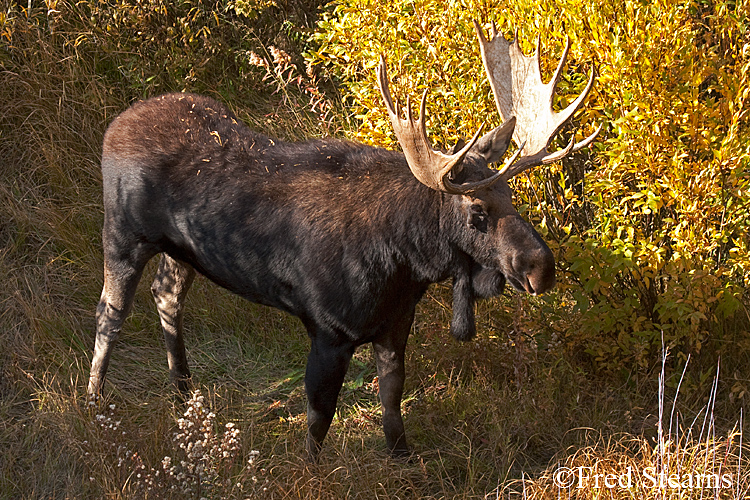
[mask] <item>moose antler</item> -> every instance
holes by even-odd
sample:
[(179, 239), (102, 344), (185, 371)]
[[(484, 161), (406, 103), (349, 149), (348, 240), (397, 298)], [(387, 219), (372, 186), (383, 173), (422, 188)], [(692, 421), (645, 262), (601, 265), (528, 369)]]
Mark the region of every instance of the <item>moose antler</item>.
[[(483, 180), (469, 183), (457, 184), (452, 182), (449, 177), (452, 171), (460, 171), (463, 159), (480, 137), (483, 126), (477, 131), (469, 142), (457, 153), (448, 155), (432, 148), (426, 134), (425, 113), (427, 90), (422, 95), (419, 118), (415, 119), (412, 115), (409, 96), (407, 99), (404, 119), (400, 118), (399, 112), (394, 107), (388, 84), (388, 79), (385, 59), (382, 55), (377, 71), (378, 83), (396, 136), (412, 172), (419, 181), (430, 188), (452, 194), (467, 194), (492, 185), (502, 177), (518, 156), (518, 152), (508, 161), (503, 169)], [(507, 126), (514, 126), (515, 118), (511, 118)]]
[[(552, 79), (546, 85), (541, 80), (539, 57), (539, 37), (537, 37), (537, 46), (534, 56), (528, 57), (523, 54), (518, 42), (517, 30), (512, 41), (507, 41), (498, 31), (493, 21), (489, 41), (478, 23), (475, 19), (474, 24), (480, 43), (481, 53), (486, 72), (492, 88), (498, 110), (503, 120), (515, 116), (517, 120), (513, 138), (517, 145), (527, 153), (506, 172), (508, 178), (534, 166), (554, 162), (590, 144), (601, 130), (601, 126), (592, 134), (582, 141), (574, 144), (573, 138), (564, 149), (551, 153), (547, 149), (550, 142), (565, 123), (581, 105), (593, 86), (594, 76), (593, 68), (585, 89), (567, 108), (560, 112), (552, 111), (552, 99), (570, 48), (570, 39), (568, 38), (564, 52)], [(525, 140), (527, 146), (522, 146)]]

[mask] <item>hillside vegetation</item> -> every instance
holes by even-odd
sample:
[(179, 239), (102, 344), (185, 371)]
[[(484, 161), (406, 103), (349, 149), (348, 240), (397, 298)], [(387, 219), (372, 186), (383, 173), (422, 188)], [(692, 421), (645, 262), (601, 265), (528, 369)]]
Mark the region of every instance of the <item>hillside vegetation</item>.
[[(624, 2), (514, 0), (499, 5), (481, 0), (431, 1), (206, 0), (0, 1), (0, 313), (0, 498), (743, 498), (750, 487), (743, 409), (750, 397), (750, 125), (750, 4), (747, 0)], [(432, 287), (420, 305), (408, 351), (404, 422), (416, 455), (410, 462), (389, 459), (382, 436), (374, 363), (367, 347), (354, 356), (320, 466), (304, 463), (305, 407), (303, 380), (308, 341), (301, 323), (278, 311), (248, 303), (199, 278), (189, 296), (186, 318), (188, 356), (199, 393), (186, 405), (176, 400), (169, 385), (161, 330), (148, 288), (154, 264), (149, 266), (111, 363), (103, 404), (89, 407), (85, 395), (94, 329), (94, 312), (102, 287), (100, 157), (102, 136), (110, 120), (136, 100), (169, 91), (196, 91), (222, 100), (251, 127), (289, 140), (336, 135), (392, 148), (395, 143), (373, 76), (380, 53), (387, 54), (394, 95), (418, 97), (428, 87), (428, 129), (435, 143), (449, 144), (499, 120), (484, 73), (472, 24), (474, 17), (488, 30), (491, 20), (509, 37), (516, 26), (526, 54), (539, 33), (544, 76), (549, 76), (569, 35), (573, 46), (555, 105), (561, 107), (581, 91), (593, 66), (598, 78), (595, 89), (559, 143), (605, 124), (594, 147), (513, 180), (517, 208), (535, 224), (557, 256), (559, 285), (554, 292), (538, 299), (512, 292), (477, 305), (478, 339), (461, 345), (449, 337), (451, 293), (447, 282)], [(644, 470), (678, 475), (681, 486), (638, 481), (631, 487), (578, 488), (559, 484), (561, 469), (621, 476), (632, 466), (637, 480)], [(730, 485), (684, 486), (686, 475), (730, 474)]]

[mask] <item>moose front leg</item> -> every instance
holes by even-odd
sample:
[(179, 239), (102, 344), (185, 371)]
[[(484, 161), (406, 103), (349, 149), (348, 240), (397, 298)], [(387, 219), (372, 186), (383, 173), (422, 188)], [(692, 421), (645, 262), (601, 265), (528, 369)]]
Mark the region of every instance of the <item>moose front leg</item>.
[(414, 314), (405, 319), (394, 329), (372, 343), (375, 355), (377, 367), (379, 392), (382, 408), (382, 423), (388, 449), (393, 456), (404, 456), (409, 454), (409, 450), (406, 440), (403, 421), (401, 413), (401, 402), (405, 377), (405, 370), (404, 361), (406, 345)]
[(322, 339), (323, 335), (312, 336), (312, 346), (308, 358), (305, 379), (305, 386), (308, 400), (307, 411), (307, 422), (308, 430), (306, 442), (306, 448), (309, 461), (316, 462), (324, 439), (328, 431), (335, 413), (337, 400), (354, 348), (350, 345), (333, 345)]

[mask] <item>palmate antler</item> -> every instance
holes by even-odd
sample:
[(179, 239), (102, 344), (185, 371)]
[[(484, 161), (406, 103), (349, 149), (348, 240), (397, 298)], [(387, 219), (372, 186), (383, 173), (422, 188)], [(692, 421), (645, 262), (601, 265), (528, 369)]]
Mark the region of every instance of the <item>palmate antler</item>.
[[(394, 106), (389, 87), (385, 59), (381, 56), (380, 64), (377, 70), (377, 79), (394, 131), (412, 172), (419, 181), (430, 188), (452, 194), (468, 194), (480, 189), (489, 187), (503, 177), (518, 157), (520, 150), (507, 161), (503, 169), (485, 179), (474, 182), (458, 184), (452, 182), (449, 177), (451, 172), (458, 173), (461, 169), (461, 164), (468, 151), (478, 142), (483, 126), (478, 130), (470, 141), (457, 153), (448, 155), (432, 148), (427, 137), (425, 123), (426, 89), (421, 99), (419, 119), (413, 118), (409, 97), (406, 103), (405, 118), (400, 118), (400, 111)], [(517, 120), (512, 117), (503, 123), (501, 129), (511, 131)]]
[(552, 99), (570, 48), (570, 39), (567, 40), (566, 47), (552, 79), (545, 85), (541, 80), (539, 57), (539, 36), (535, 54), (531, 57), (524, 56), (517, 39), (517, 32), (512, 41), (508, 41), (498, 32), (493, 21), (490, 39), (485, 38), (484, 32), (477, 21), (473, 21), (479, 39), (482, 58), (493, 92), (498, 110), (503, 120), (513, 117), (517, 119), (513, 138), (517, 146), (524, 150), (522, 157), (507, 170), (506, 179), (534, 166), (554, 162), (590, 144), (601, 130), (601, 126), (592, 134), (581, 142), (574, 143), (573, 138), (565, 149), (552, 153), (547, 150), (550, 142), (563, 125), (581, 105), (591, 89), (594, 81), (594, 72), (593, 68), (586, 88), (567, 108), (560, 112), (552, 111)]

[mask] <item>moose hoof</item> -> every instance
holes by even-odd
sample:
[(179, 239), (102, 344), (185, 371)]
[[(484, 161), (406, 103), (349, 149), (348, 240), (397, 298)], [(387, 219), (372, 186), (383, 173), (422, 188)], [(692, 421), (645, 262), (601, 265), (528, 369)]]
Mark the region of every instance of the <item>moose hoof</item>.
[(412, 451), (407, 448), (401, 449), (395, 449), (390, 451), (390, 456), (395, 459), (408, 462), (412, 462), (415, 455)]
[(88, 393), (87, 395), (86, 402), (86, 406), (90, 408), (99, 406), (101, 399), (100, 395), (96, 393)]

